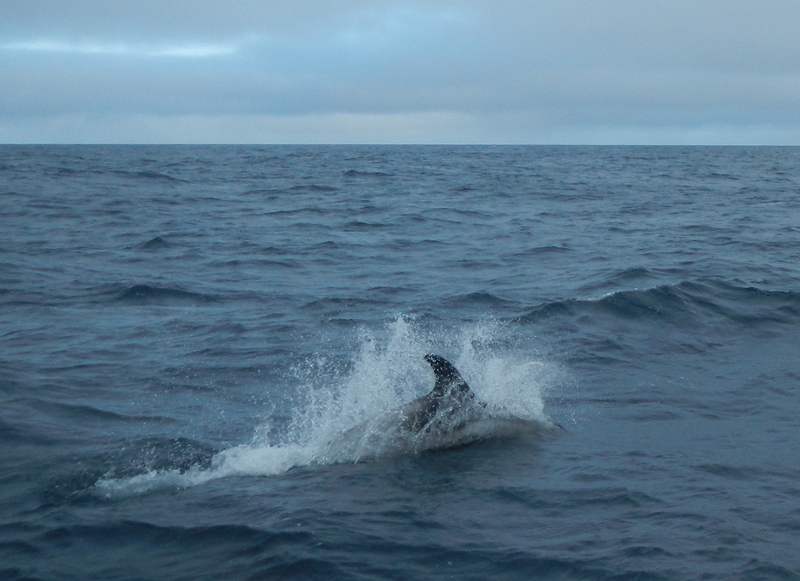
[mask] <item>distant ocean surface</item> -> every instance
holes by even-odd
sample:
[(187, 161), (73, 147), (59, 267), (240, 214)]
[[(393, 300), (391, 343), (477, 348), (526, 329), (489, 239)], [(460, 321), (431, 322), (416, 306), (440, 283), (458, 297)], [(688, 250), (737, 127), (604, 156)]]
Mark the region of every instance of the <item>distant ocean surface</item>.
[[(722, 580), (799, 580), (800, 568), (800, 148), (723, 147), (254, 146), (0, 146), (0, 579), (5, 580)], [(400, 450), (374, 449), (356, 457), (333, 453), (331, 446), (352, 428), (430, 391), (434, 377), (422, 356), (437, 353), (453, 362), (492, 414), (543, 430), (483, 428), (478, 442)]]

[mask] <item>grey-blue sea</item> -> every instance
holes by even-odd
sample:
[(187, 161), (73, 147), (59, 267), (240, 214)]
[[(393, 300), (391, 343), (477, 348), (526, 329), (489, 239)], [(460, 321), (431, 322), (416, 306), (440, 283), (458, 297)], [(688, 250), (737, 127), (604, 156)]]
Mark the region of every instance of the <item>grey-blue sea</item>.
[[(0, 146), (0, 579), (318, 579), (322, 580), (529, 579), (800, 579), (800, 148), (736, 147), (244, 146), (7, 146)], [(492, 433), (469, 445), (344, 460), (322, 454), (325, 441), (430, 389), (434, 378), (421, 356), (434, 352), (453, 360), (478, 396), (510, 416), (566, 429)]]

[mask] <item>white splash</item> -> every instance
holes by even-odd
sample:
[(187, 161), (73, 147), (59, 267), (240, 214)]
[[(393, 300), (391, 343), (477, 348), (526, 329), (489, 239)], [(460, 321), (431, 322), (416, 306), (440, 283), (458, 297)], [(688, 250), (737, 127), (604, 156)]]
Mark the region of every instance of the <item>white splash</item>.
[[(492, 322), (469, 326), (456, 333), (421, 328), (412, 318), (399, 317), (389, 323), (380, 337), (364, 330), (348, 373), (331, 373), (323, 358), (310, 362), (296, 373), (305, 401), (298, 405), (286, 434), (277, 442), (268, 436), (268, 426), (260, 426), (251, 442), (227, 449), (217, 454), (207, 468), (195, 468), (182, 472), (171, 470), (152, 472), (128, 478), (100, 480), (95, 487), (105, 494), (136, 493), (165, 486), (188, 487), (231, 475), (270, 476), (284, 473), (293, 467), (357, 461), (456, 445), (553, 427), (544, 411), (543, 394), (547, 387), (560, 383), (561, 371), (556, 365), (518, 353), (510, 354), (492, 346), (508, 332), (502, 324)], [(480, 402), (485, 402), (458, 430), (411, 434), (396, 430), (401, 420), (393, 410), (429, 392), (435, 379), (423, 356), (427, 353), (441, 354), (449, 359), (460, 371)]]

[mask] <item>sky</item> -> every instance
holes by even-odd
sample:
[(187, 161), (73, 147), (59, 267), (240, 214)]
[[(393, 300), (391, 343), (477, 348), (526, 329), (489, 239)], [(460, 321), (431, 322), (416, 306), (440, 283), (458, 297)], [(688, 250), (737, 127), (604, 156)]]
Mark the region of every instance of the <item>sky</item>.
[(0, 0), (0, 143), (360, 143), (800, 145), (800, 0), (258, 0)]

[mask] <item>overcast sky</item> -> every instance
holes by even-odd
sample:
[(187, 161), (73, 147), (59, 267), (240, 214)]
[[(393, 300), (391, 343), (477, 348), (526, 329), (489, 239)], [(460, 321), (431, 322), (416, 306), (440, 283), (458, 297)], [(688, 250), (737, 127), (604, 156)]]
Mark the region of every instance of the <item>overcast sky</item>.
[(0, 143), (495, 143), (800, 144), (800, 0), (335, 0), (0, 0)]

